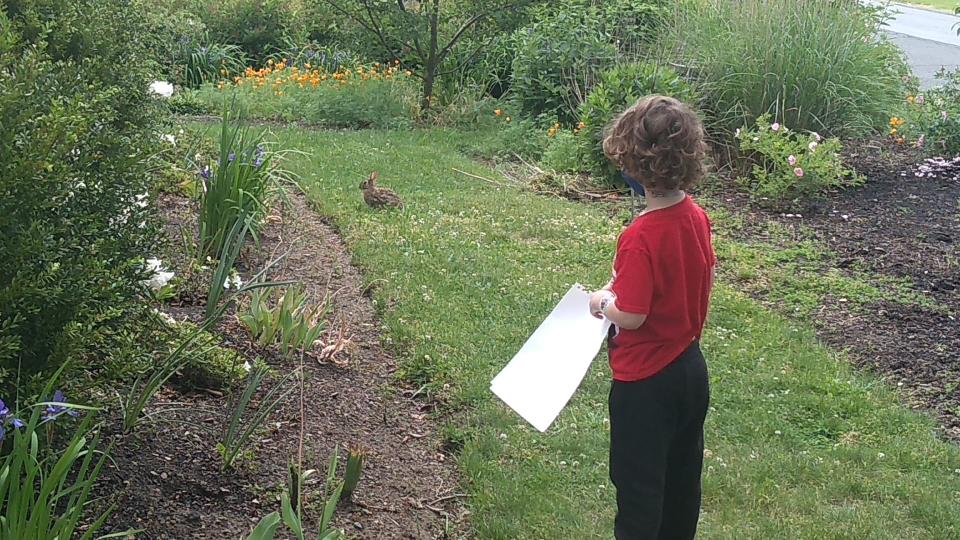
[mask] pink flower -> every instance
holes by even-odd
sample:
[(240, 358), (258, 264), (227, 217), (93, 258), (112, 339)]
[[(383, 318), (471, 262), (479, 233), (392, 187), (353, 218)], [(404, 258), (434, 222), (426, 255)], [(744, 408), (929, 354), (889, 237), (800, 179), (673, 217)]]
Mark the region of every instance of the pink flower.
[(798, 177), (802, 178), (804, 175), (804, 171), (802, 168), (798, 167), (797, 166), (794, 170), (794, 174)]
[(818, 147), (818, 143), (816, 141), (812, 141), (808, 146), (810, 152), (814, 152), (816, 151)]
[(924, 105), (925, 101), (925, 99), (923, 95), (918, 95), (916, 98), (916, 103), (920, 105)]
[(779, 131), (781, 127), (781, 124), (779, 123), (775, 123), (771, 125), (771, 130), (775, 132)]
[(946, 121), (948, 119), (949, 115), (947, 111), (941, 111), (941, 114), (942, 120)]
[(787, 159), (788, 162), (790, 166), (792, 166), (796, 165), (797, 161), (797, 159), (794, 155), (790, 155)]
[(812, 134), (816, 142), (818, 142), (818, 143), (822, 141), (822, 138), (820, 134), (816, 132), (812, 132)]
[(921, 134), (917, 141), (916, 142), (916, 146), (919, 148), (923, 148), (925, 143), (925, 135)]

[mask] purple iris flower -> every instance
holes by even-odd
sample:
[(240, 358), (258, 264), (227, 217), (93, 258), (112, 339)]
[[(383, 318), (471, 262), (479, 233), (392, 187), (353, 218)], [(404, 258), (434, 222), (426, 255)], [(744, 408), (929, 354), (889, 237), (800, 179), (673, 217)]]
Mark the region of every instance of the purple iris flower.
[(209, 180), (212, 174), (211, 170), (209, 166), (205, 166), (201, 173), (201, 177), (205, 180)]
[(20, 419), (13, 417), (9, 409), (4, 402), (0, 399), (0, 443), (4, 440), (7, 430), (8, 425), (11, 425), (17, 429), (24, 427), (25, 423)]
[(66, 414), (72, 417), (79, 417), (79, 412), (59, 404), (67, 404), (64, 394), (58, 389), (50, 403), (46, 408), (42, 416), (43, 422), (54, 421), (61, 415)]
[(236, 159), (236, 154), (234, 153), (230, 153), (228, 156), (228, 161), (231, 162), (235, 161)]

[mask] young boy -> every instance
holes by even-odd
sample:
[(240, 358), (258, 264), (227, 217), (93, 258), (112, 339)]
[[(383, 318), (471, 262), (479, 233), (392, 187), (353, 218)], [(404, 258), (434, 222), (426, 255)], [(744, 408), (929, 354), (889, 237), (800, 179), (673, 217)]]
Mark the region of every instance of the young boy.
[(594, 316), (608, 318), (613, 324), (609, 346), (613, 380), (609, 400), (611, 430), (610, 474), (617, 491), (616, 538), (620, 540), (651, 539), (690, 539), (695, 537), (700, 508), (703, 449), (703, 427), (709, 400), (708, 370), (698, 345), (708, 308), (716, 260), (711, 241), (711, 224), (705, 212), (684, 192), (705, 176), (706, 147), (703, 128), (696, 114), (677, 100), (661, 96), (648, 96), (623, 113), (613, 124), (602, 146), (608, 158), (629, 176), (643, 184), (648, 206), (619, 237), (612, 282), (592, 296), (590, 308)]

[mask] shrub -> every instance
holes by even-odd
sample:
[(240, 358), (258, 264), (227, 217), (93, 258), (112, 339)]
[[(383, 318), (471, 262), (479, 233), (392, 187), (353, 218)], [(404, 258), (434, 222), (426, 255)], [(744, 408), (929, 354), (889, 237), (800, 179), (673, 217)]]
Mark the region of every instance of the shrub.
[(558, 130), (553, 132), (543, 154), (542, 162), (543, 166), (557, 172), (569, 172), (573, 173), (583, 171), (583, 163), (580, 157), (580, 151), (577, 137), (574, 132), (565, 130)]
[(417, 113), (417, 88), (411, 77), (395, 67), (359, 67), (332, 72), (316, 68), (310, 63), (310, 68), (289, 67), (282, 62), (259, 70), (248, 68), (244, 76), (233, 83), (221, 83), (219, 89), (207, 86), (197, 95), (205, 102), (215, 104), (223, 102), (225, 94), (222, 90), (232, 90), (232, 95), (250, 116), (260, 118), (287, 121), (301, 121), (320, 126), (350, 128), (395, 128), (410, 127)]
[(692, 88), (672, 68), (648, 63), (631, 63), (617, 66), (602, 73), (599, 83), (580, 107), (580, 123), (578, 137), (584, 168), (592, 172), (600, 183), (614, 185), (619, 182), (619, 174), (616, 168), (610, 164), (603, 153), (602, 144), (604, 130), (616, 116), (645, 96), (653, 94), (659, 94), (673, 97), (690, 104), (696, 103), (696, 95)]
[(841, 144), (838, 138), (823, 139), (819, 134), (798, 132), (778, 123), (771, 123), (769, 115), (763, 115), (756, 122), (755, 127), (738, 130), (736, 134), (742, 152), (753, 157), (756, 162), (749, 177), (741, 180), (755, 196), (778, 200), (813, 195), (825, 189), (849, 187), (863, 181), (856, 173), (845, 168), (839, 155)]
[(928, 92), (908, 95), (901, 107), (901, 114), (890, 119), (890, 136), (900, 143), (909, 142), (924, 149), (927, 153), (955, 155), (960, 154), (960, 71), (950, 72), (940, 72), (939, 77), (945, 81), (943, 85)]
[(151, 179), (146, 165), (160, 141), (155, 128), (162, 108), (147, 93), (152, 57), (144, 47), (149, 31), (136, 6), (124, 0), (79, 0), (72, 2), (8, 2), (0, 7), (0, 126), (0, 231), (0, 367), (10, 373), (20, 369), (26, 382), (29, 375), (57, 365), (78, 352), (77, 335), (89, 336), (118, 324), (130, 310), (140, 309), (135, 302), (145, 274), (142, 261), (156, 247), (159, 231), (152, 220), (146, 192)]
[(586, 1), (567, 1), (557, 6), (550, 3), (533, 11), (532, 24), (516, 31), (512, 38), (514, 50), (511, 87), (514, 97), (524, 113), (535, 117), (545, 113), (556, 114), (563, 123), (573, 122), (579, 104), (591, 89), (599, 72), (616, 62), (622, 52), (618, 46), (626, 46), (617, 36), (637, 36), (628, 46), (635, 49), (640, 47), (644, 36), (655, 35), (654, 29), (660, 24), (664, 12), (656, 2), (636, 2), (621, 0), (600, 5)]
[(897, 49), (878, 36), (880, 17), (877, 10), (868, 9), (853, 1), (798, 2), (794, 0), (706, 0), (688, 6), (677, 19), (667, 43), (676, 53), (678, 61), (688, 65), (696, 77), (703, 97), (702, 107), (714, 132), (728, 135), (741, 126), (751, 124), (763, 114), (770, 113), (778, 120), (802, 131), (814, 131), (834, 135), (858, 134), (884, 126), (891, 110), (902, 100), (902, 77), (908, 73)]
[(282, 49), (287, 37), (295, 32), (294, 24), (299, 20), (294, 11), (294, 3), (283, 0), (228, 0), (220, 2), (207, 2), (205, 20), (210, 32), (211, 42), (238, 45), (245, 54), (256, 61), (262, 61), (273, 52)]

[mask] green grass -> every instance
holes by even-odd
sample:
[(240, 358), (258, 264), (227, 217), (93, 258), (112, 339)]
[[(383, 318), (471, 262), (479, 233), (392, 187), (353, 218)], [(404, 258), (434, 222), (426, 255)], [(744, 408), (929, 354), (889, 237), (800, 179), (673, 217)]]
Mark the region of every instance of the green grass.
[(954, 11), (960, 4), (957, 0), (901, 0), (903, 3), (932, 9), (945, 12), (954, 13)]
[(906, 305), (919, 306), (942, 313), (946, 309), (929, 296), (915, 290), (910, 279), (878, 275), (857, 267), (841, 270), (837, 256), (817, 241), (812, 230), (801, 225), (792, 227), (776, 222), (768, 222), (764, 230), (755, 231), (750, 239), (744, 239), (743, 223), (727, 209), (706, 199), (701, 201), (711, 214), (716, 225), (717, 240), (715, 245), (719, 261), (719, 273), (724, 281), (755, 298), (759, 298), (797, 317), (812, 317), (828, 299), (846, 303), (851, 309), (863, 311), (881, 301)]
[[(449, 398), (454, 422), (444, 433), (465, 443), (459, 460), (472, 511), (470, 520), (477, 538), (610, 538), (615, 494), (607, 478), (607, 414), (608, 368), (598, 359), (577, 395), (547, 434), (539, 434), (491, 396), (487, 385), (573, 281), (596, 286), (607, 279), (619, 226), (604, 209), (544, 197), (467, 178), (453, 168), (490, 177), (494, 174), (457, 151), (471, 135), (451, 131), (323, 133), (291, 129), (279, 132), (283, 145), (311, 153), (292, 164), (321, 212), (332, 217), (372, 286), (387, 329), (384, 339), (402, 354), (403, 375)], [(702, 538), (955, 538), (960, 536), (960, 450), (936, 439), (933, 422), (900, 406), (895, 395), (875, 378), (855, 373), (841, 357), (819, 346), (809, 326), (783, 320), (722, 282), (718, 287), (704, 346), (712, 370), (712, 410), (708, 418)], [(373, 170), (381, 171), (382, 184), (398, 190), (408, 207), (404, 212), (376, 213), (365, 208), (356, 185)]]

